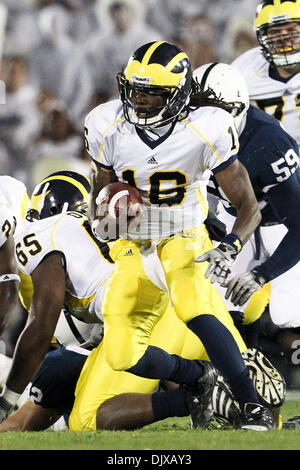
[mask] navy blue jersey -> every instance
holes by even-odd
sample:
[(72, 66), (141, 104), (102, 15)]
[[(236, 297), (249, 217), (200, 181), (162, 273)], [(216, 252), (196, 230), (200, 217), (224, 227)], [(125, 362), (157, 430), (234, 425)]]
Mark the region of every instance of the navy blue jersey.
[[(284, 223), (289, 231), (280, 246), (270, 258), (258, 269), (266, 280), (270, 280), (285, 272), (297, 263), (300, 259), (300, 185), (299, 152), (298, 146), (295, 140), (283, 130), (278, 120), (251, 105), (248, 111), (245, 127), (239, 139), (240, 143), (239, 160), (247, 169), (256, 197), (259, 202), (262, 215), (261, 226)], [(230, 204), (218, 186), (215, 177), (212, 176), (208, 188), (208, 192), (221, 198), (227, 211), (236, 216), (236, 210)]]
[(60, 409), (62, 412), (67, 414), (71, 412), (75, 396), (74, 395), (76, 384), (83, 366), (88, 356), (89, 352), (81, 348), (76, 348), (76, 350), (68, 349), (62, 347), (50, 352), (46, 355), (43, 363), (40, 369), (35, 376), (32, 381), (29, 394), (32, 401), (36, 404), (46, 408)]

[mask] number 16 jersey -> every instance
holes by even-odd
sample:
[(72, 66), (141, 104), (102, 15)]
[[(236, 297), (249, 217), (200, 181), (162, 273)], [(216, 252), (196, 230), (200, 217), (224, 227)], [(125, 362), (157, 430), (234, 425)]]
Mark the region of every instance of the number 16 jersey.
[(86, 118), (85, 133), (87, 149), (96, 164), (114, 171), (120, 181), (125, 181), (138, 188), (143, 199), (144, 216), (138, 230), (129, 228), (127, 237), (136, 240), (160, 239), (201, 225), (207, 216), (207, 197), (206, 188), (211, 172), (216, 173), (224, 169), (235, 160), (239, 145), (236, 131), (230, 114), (219, 108), (206, 107), (191, 111), (187, 118), (166, 127), (155, 130), (158, 134), (143, 131), (126, 121), (123, 114), (122, 103), (119, 99), (97, 106)]

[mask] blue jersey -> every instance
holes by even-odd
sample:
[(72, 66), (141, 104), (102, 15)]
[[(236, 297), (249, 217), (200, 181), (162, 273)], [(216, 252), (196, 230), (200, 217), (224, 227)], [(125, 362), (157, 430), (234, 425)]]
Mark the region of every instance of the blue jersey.
[(62, 347), (48, 353), (45, 357), (44, 362), (32, 381), (29, 394), (32, 401), (36, 404), (46, 408), (60, 409), (66, 414), (70, 414), (75, 397), (74, 393), (77, 381), (79, 377), (82, 368), (90, 352), (84, 349), (79, 347), (73, 349), (69, 349)]
[[(240, 146), (238, 158), (247, 170), (257, 199), (259, 203), (262, 215), (261, 226), (283, 223), (289, 231), (280, 245), (271, 257), (257, 269), (268, 281), (285, 272), (297, 263), (300, 259), (300, 184), (299, 151), (296, 141), (288, 134), (284, 130), (278, 120), (251, 105), (248, 111), (246, 123), (243, 131), (239, 138)], [(221, 199), (227, 211), (235, 216), (236, 212), (218, 186), (216, 179), (212, 176), (208, 188), (208, 192), (217, 196)]]

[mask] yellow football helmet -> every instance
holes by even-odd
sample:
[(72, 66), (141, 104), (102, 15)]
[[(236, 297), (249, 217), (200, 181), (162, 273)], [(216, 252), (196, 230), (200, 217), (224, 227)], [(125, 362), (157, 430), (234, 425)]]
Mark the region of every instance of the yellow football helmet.
[(31, 207), (27, 213), (26, 218), (29, 220), (46, 218), (66, 211), (76, 211), (87, 214), (89, 195), (91, 189), (89, 179), (82, 175), (76, 172), (67, 170), (68, 171), (59, 171), (48, 176), (41, 181), (34, 189), (31, 198)]
[[(124, 115), (127, 121), (143, 129), (154, 128), (177, 120), (182, 113), (188, 113), (187, 107), (191, 90), (192, 76), (192, 72), (189, 58), (185, 52), (175, 45), (164, 41), (158, 41), (145, 44), (138, 48), (131, 56), (124, 71), (117, 75), (121, 100), (123, 104)], [(148, 95), (158, 95), (163, 96), (162, 105), (154, 107), (144, 108), (139, 107), (133, 98), (136, 93), (144, 93)]]
[(260, 44), (262, 52), (265, 57), (270, 63), (280, 67), (288, 67), (300, 63), (300, 47), (295, 44), (295, 40), (300, 40), (300, 28), (296, 27), (285, 34), (280, 33), (276, 34), (268, 35), (268, 28), (276, 26), (280, 26), (288, 24), (300, 24), (300, 0), (265, 0), (258, 5), (256, 13), (255, 26), (257, 37)]

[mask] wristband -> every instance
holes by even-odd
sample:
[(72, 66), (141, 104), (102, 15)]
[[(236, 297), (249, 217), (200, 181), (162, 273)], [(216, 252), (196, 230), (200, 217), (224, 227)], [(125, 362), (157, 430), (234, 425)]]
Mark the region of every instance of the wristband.
[(0, 276), (0, 283), (3, 282), (12, 281), (16, 281), (21, 282), (20, 277), (19, 275), (15, 274), (4, 274)]
[(12, 406), (16, 405), (17, 402), (21, 395), (21, 394), (14, 392), (11, 390), (6, 387), (8, 386), (5, 386), (0, 396), (2, 398)]
[(222, 243), (226, 243), (233, 247), (236, 251), (237, 253), (240, 252), (243, 246), (243, 243), (240, 237), (237, 235), (233, 233), (230, 233), (226, 235), (222, 241)]

